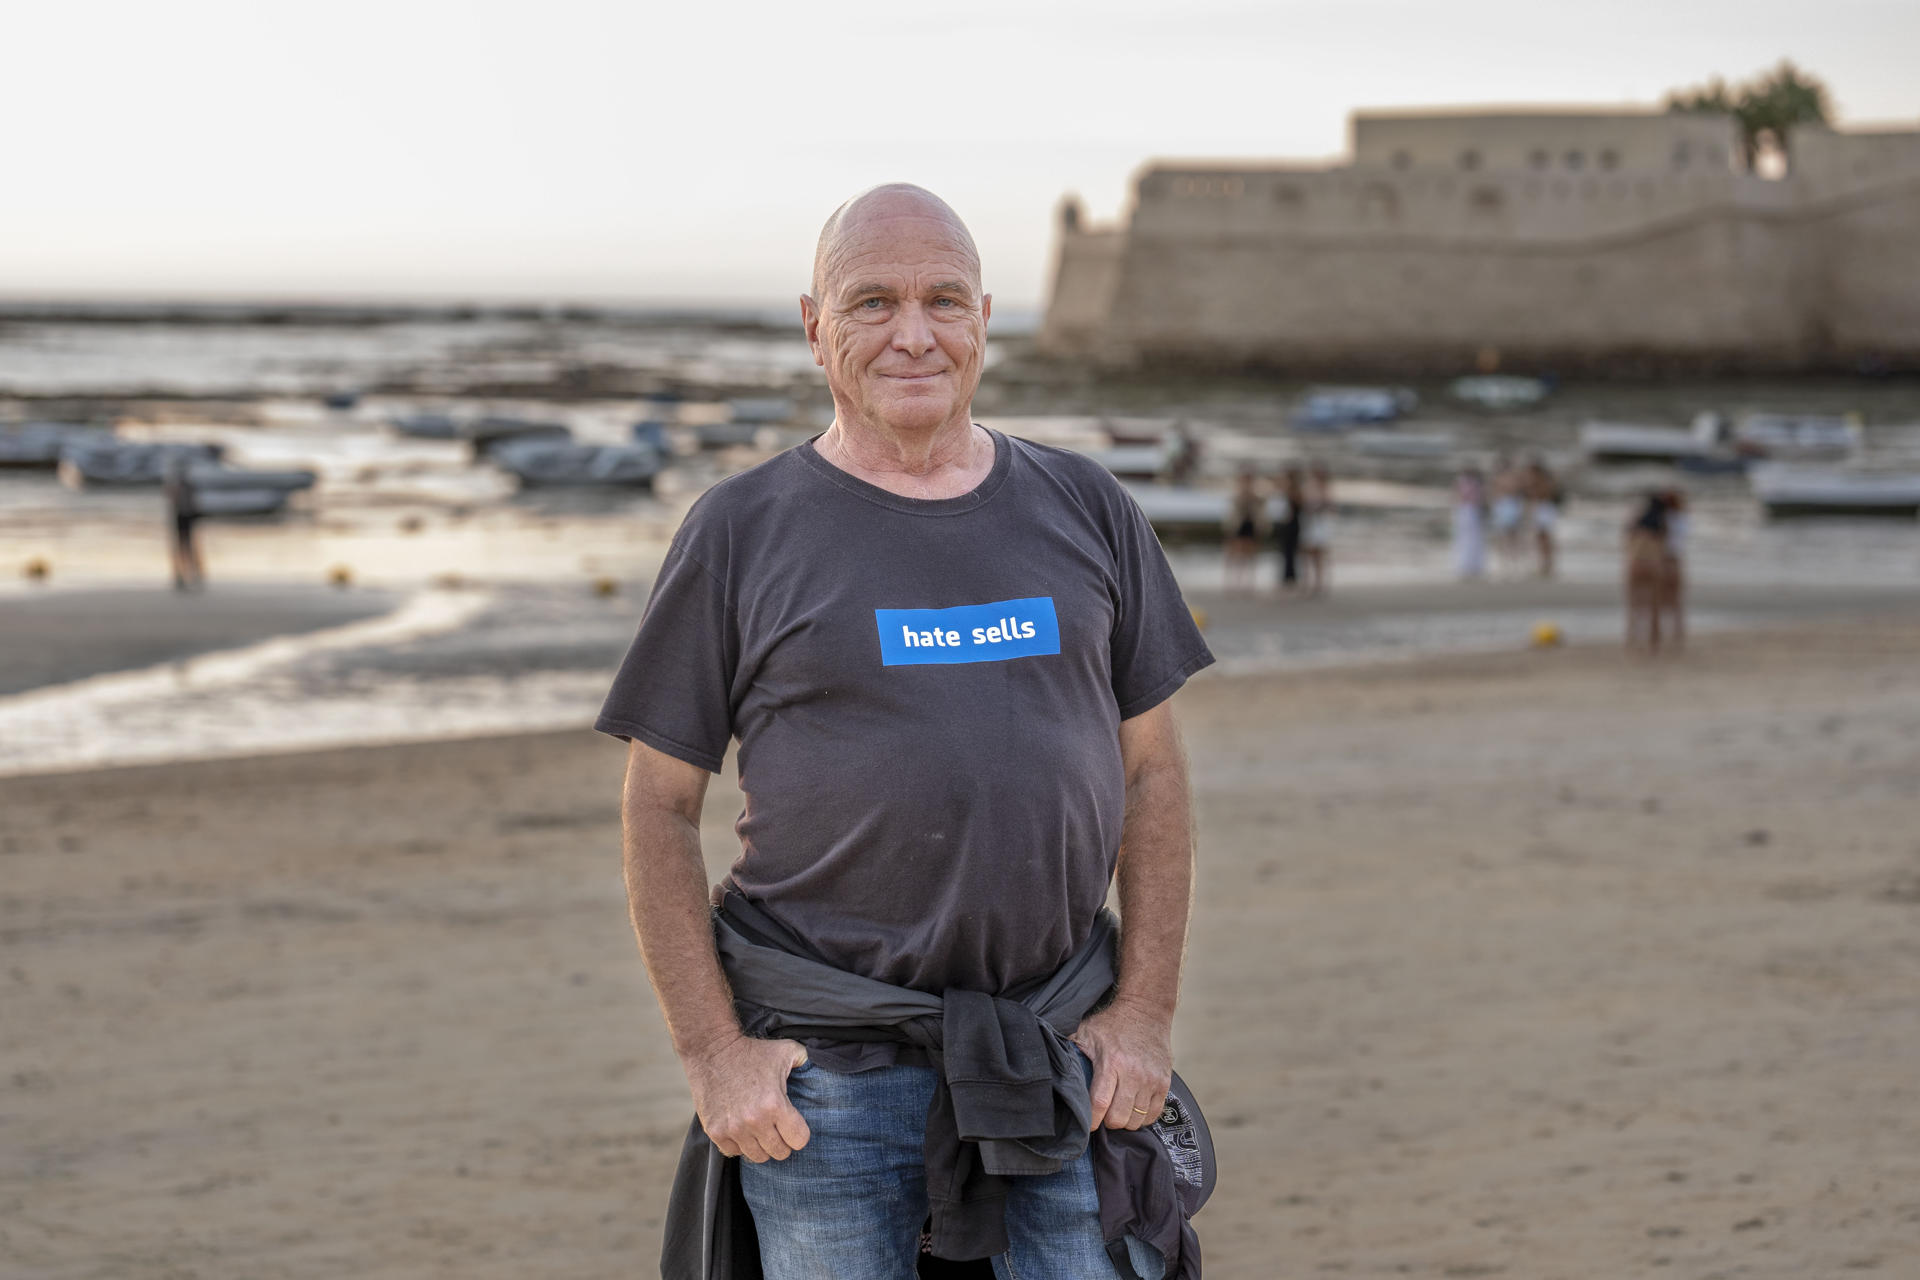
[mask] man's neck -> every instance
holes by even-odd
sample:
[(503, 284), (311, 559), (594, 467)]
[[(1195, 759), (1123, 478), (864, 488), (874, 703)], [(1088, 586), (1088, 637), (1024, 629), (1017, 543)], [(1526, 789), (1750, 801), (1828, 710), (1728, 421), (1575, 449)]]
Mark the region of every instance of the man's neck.
[(990, 434), (964, 417), (924, 433), (897, 432), (883, 426), (867, 426), (837, 415), (835, 422), (815, 443), (815, 451), (829, 463), (866, 482), (900, 496), (919, 499), (941, 499), (961, 496), (976, 488), (993, 468), (994, 448)]

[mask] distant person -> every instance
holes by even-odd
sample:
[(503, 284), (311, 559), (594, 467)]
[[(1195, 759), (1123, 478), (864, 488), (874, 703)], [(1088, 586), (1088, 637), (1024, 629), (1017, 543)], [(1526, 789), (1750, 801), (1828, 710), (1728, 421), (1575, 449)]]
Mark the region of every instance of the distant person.
[(1172, 428), (1170, 450), (1167, 463), (1169, 479), (1175, 486), (1189, 483), (1198, 470), (1201, 453), (1201, 445), (1186, 422), (1180, 421)]
[(1661, 608), (1670, 590), (1669, 515), (1666, 494), (1657, 492), (1649, 495), (1641, 509), (1626, 525), (1624, 540), (1624, 580), (1626, 615), (1626, 648), (1657, 654), (1661, 645)]
[(1685, 637), (1685, 559), (1690, 522), (1685, 491), (1675, 487), (1665, 492), (1666, 518), (1665, 542), (1667, 561), (1666, 574), (1663, 580), (1659, 611), (1670, 619), (1673, 646), (1677, 648), (1683, 646)]
[(163, 474), (163, 491), (170, 513), (170, 558), (175, 590), (183, 592), (202, 588), (205, 580), (204, 568), (195, 535), (200, 513), (190, 479), (188, 459), (176, 453), (167, 459)]
[(1487, 552), (1486, 535), (1486, 488), (1484, 476), (1477, 468), (1467, 467), (1455, 479), (1452, 528), (1455, 573), (1460, 580), (1477, 580), (1485, 577)]
[(1509, 459), (1502, 457), (1496, 463), (1491, 482), (1490, 513), (1493, 546), (1499, 562), (1509, 574), (1520, 561), (1526, 505), (1523, 478), (1519, 468)]
[(1253, 468), (1249, 465), (1238, 472), (1226, 519), (1225, 558), (1225, 586), (1228, 591), (1252, 592), (1259, 547), (1272, 523), (1267, 508), (1267, 497)]
[(1554, 576), (1556, 564), (1556, 532), (1564, 504), (1564, 493), (1557, 479), (1538, 457), (1529, 461), (1522, 476), (1522, 485), (1535, 541), (1539, 576), (1546, 579)]
[(1317, 596), (1326, 592), (1329, 585), (1329, 566), (1333, 505), (1331, 476), (1325, 464), (1315, 463), (1310, 470), (1305, 490), (1305, 508), (1300, 534), (1300, 540), (1306, 571), (1306, 590), (1308, 595)]
[(1273, 526), (1280, 557), (1280, 590), (1290, 592), (1297, 588), (1299, 580), (1298, 570), (1303, 526), (1307, 503), (1305, 477), (1300, 467), (1291, 464), (1283, 472), (1280, 487), (1283, 509)]

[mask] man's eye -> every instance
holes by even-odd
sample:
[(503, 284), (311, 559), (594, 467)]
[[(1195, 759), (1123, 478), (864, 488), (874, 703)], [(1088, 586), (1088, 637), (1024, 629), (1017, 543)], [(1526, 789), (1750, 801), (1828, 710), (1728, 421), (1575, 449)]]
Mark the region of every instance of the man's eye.
[(860, 305), (863, 309), (872, 310), (877, 310), (885, 305), (883, 299), (876, 297), (872, 297), (862, 300)]
[(936, 307), (952, 307), (958, 305), (958, 300), (950, 297), (940, 297), (935, 300)]

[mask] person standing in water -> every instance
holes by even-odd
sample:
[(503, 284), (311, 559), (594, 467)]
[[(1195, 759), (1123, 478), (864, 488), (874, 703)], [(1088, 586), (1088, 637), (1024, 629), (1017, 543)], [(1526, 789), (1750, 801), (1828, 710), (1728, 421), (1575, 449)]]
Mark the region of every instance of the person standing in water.
[(1555, 572), (1556, 532), (1563, 502), (1563, 489), (1539, 457), (1529, 460), (1522, 477), (1522, 489), (1528, 503), (1538, 559), (1538, 573), (1541, 578), (1552, 578)]
[(1280, 589), (1284, 593), (1293, 591), (1298, 585), (1298, 564), (1301, 547), (1302, 530), (1307, 500), (1303, 473), (1297, 465), (1289, 465), (1282, 474), (1280, 490), (1284, 508), (1279, 519), (1273, 524), (1280, 557)]
[(1300, 536), (1307, 566), (1307, 594), (1322, 595), (1328, 588), (1331, 528), (1333, 508), (1330, 473), (1325, 464), (1317, 463), (1311, 468), (1305, 492), (1305, 509)]
[(1225, 524), (1225, 590), (1252, 592), (1259, 546), (1271, 524), (1265, 494), (1252, 467), (1247, 465), (1238, 473)]
[(175, 590), (185, 591), (204, 587), (205, 577), (203, 564), (195, 538), (196, 525), (200, 515), (188, 472), (189, 462), (186, 457), (176, 454), (167, 459), (163, 475), (163, 490), (170, 514), (170, 558)]
[(1455, 484), (1452, 528), (1455, 574), (1462, 581), (1483, 579), (1486, 572), (1486, 536), (1485, 532), (1486, 496), (1484, 477), (1477, 468), (1469, 467), (1460, 471)]

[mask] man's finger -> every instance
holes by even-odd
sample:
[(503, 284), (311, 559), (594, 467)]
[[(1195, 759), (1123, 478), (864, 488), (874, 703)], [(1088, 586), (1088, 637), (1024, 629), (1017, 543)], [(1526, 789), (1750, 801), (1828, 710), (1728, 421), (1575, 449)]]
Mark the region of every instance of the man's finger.
[(789, 1154), (806, 1146), (810, 1139), (810, 1128), (801, 1112), (789, 1105), (775, 1116), (775, 1125), (778, 1136), (789, 1148)]
[(1091, 1106), (1090, 1131), (1099, 1128), (1106, 1120), (1119, 1084), (1117, 1072), (1102, 1059), (1097, 1063), (1090, 1091)]

